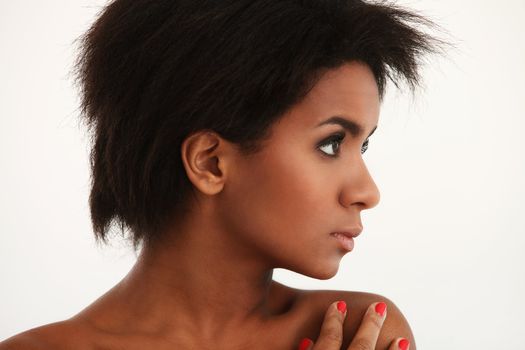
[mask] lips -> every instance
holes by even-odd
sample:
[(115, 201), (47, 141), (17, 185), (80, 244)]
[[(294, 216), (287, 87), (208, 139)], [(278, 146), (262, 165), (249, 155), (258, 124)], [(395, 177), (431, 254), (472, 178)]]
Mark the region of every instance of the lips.
[[(342, 233), (335, 233), (331, 236), (336, 239), (340, 245), (340, 247), (349, 252), (353, 250), (354, 246), (354, 242), (353, 238), (348, 235), (346, 235)], [(348, 231), (347, 234), (349, 233)]]
[(342, 234), (348, 237), (349, 238), (354, 238), (358, 236), (359, 236), (363, 229), (362, 227), (356, 227), (352, 228), (347, 228), (335, 231), (331, 233), (333, 235), (337, 233)]

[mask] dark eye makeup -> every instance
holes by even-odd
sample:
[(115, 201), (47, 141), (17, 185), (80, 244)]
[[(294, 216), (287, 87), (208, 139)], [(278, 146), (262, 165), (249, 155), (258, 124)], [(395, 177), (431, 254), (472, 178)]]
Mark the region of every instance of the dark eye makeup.
[[(346, 135), (346, 133), (344, 132), (338, 132), (336, 133), (331, 135), (326, 139), (321, 142), (318, 146), (318, 149), (323, 148), (327, 146), (332, 146), (332, 150), (334, 145), (338, 146), (334, 148), (336, 149), (336, 150), (334, 154), (330, 154), (324, 151), (320, 151), (327, 156), (334, 158), (338, 157), (339, 153), (339, 149), (342, 142)], [(363, 144), (361, 148), (361, 154), (364, 154), (368, 148), (369, 140), (367, 139)]]

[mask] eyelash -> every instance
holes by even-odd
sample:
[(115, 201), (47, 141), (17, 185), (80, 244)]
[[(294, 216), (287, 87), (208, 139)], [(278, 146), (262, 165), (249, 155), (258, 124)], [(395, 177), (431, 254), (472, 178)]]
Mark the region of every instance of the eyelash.
[[(344, 139), (346, 134), (344, 133), (338, 133), (331, 136), (320, 144), (318, 148), (320, 149), (321, 148), (328, 145), (338, 144), (339, 146), (337, 149), (339, 149), (341, 143), (343, 139)], [(361, 148), (361, 154), (364, 154), (368, 148), (369, 140), (367, 139), (364, 143)], [(322, 153), (330, 157), (334, 158), (338, 157), (339, 153), (340, 152), (336, 152), (335, 155), (330, 155), (325, 152)]]

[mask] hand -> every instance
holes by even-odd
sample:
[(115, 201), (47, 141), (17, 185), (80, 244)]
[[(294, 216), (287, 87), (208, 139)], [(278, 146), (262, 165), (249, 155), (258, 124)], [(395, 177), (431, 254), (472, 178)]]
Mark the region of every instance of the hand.
[[(347, 313), (346, 308), (346, 303), (342, 301), (332, 303), (326, 312), (319, 337), (315, 344), (308, 338), (303, 339), (299, 346), (299, 350), (340, 350), (343, 340), (343, 333), (342, 326)], [(364, 316), (361, 324), (347, 350), (374, 350), (381, 328), (386, 317), (386, 305), (382, 302), (376, 302), (369, 306)], [(407, 350), (409, 347), (409, 340), (399, 337), (392, 342), (387, 350)]]

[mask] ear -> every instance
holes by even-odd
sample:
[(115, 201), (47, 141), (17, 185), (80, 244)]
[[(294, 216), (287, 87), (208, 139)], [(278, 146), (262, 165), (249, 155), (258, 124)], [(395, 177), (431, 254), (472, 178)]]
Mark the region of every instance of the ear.
[(223, 189), (228, 173), (228, 168), (232, 162), (233, 156), (232, 151), (234, 150), (230, 143), (226, 141), (214, 132), (206, 130), (201, 130), (190, 135), (184, 140), (181, 146), (181, 156), (188, 178), (199, 191), (205, 194), (212, 195), (218, 193)]

